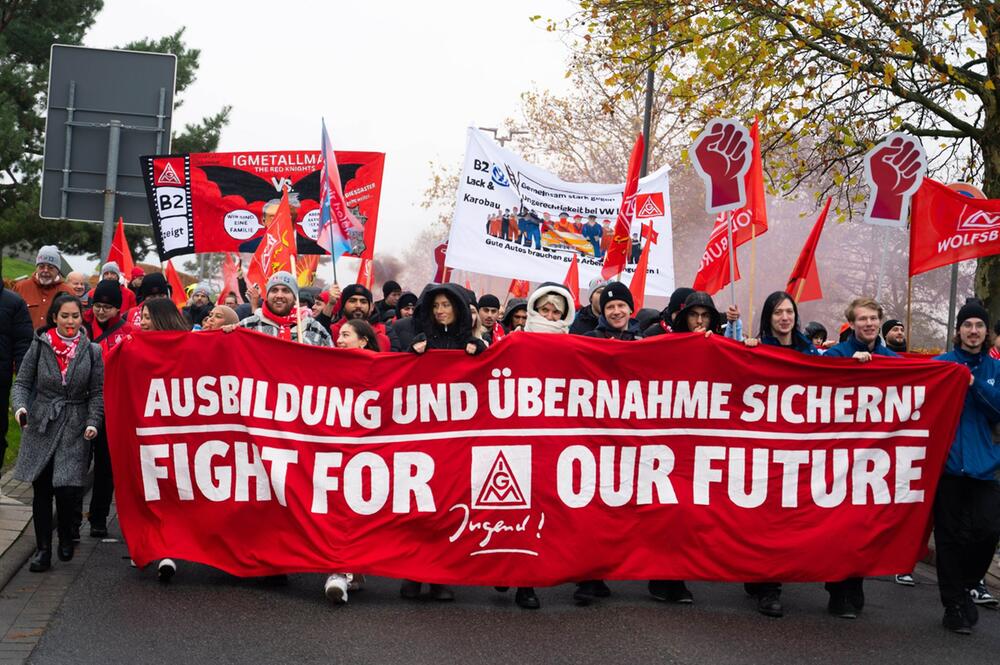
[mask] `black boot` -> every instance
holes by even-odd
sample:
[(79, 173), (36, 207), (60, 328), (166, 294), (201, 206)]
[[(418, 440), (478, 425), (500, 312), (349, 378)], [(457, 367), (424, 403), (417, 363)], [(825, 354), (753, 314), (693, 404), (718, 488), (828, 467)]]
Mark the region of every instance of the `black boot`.
[(529, 587), (519, 587), (515, 594), (515, 603), (523, 609), (540, 609), (540, 602), (533, 588)]
[(60, 541), (57, 552), (60, 560), (66, 562), (72, 560), (74, 553), (74, 543), (71, 539), (70, 541)]
[(783, 616), (783, 608), (780, 601), (780, 591), (769, 590), (761, 593), (757, 597), (757, 603), (758, 611), (762, 614), (770, 617), (779, 618)]
[(108, 532), (106, 519), (99, 519), (92, 516), (90, 520), (90, 531), (89, 533), (90, 537), (99, 538), (104, 538), (108, 536)]
[(51, 565), (51, 555), (52, 557), (51, 547), (46, 548), (39, 548), (30, 560), (29, 570), (32, 572), (44, 572), (50, 569)]
[(430, 584), (429, 594), (431, 599), (436, 601), (449, 602), (454, 600), (454, 594), (448, 586), (440, 584)]
[(422, 584), (420, 582), (409, 580), (404, 580), (401, 585), (400, 594), (402, 598), (411, 600), (419, 598), (421, 591)]

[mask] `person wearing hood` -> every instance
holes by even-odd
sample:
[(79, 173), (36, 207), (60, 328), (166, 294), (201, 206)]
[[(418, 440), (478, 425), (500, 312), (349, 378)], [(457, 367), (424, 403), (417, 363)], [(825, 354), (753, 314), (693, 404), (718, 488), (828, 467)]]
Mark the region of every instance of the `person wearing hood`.
[(516, 330), (522, 330), (527, 320), (527, 300), (520, 298), (511, 298), (507, 303), (506, 309), (502, 321), (502, 325), (507, 335)]
[(13, 291), (22, 297), (26, 304), (33, 323), (33, 329), (39, 329), (46, 325), (48, 311), (55, 298), (61, 293), (71, 294), (71, 288), (63, 281), (60, 269), (62, 258), (58, 248), (52, 244), (41, 248), (37, 254), (35, 272), (30, 276), (16, 281), (13, 286)]
[(226, 326), (238, 324), (240, 319), (234, 309), (225, 305), (217, 305), (211, 309), (209, 314), (204, 321), (201, 330), (206, 331), (221, 329)]
[(204, 282), (199, 282), (192, 291), (187, 305), (182, 309), (182, 313), (194, 330), (200, 330), (202, 323), (211, 312), (213, 307), (211, 300), (211, 294), (209, 285)]
[(605, 287), (602, 283), (591, 290), (589, 297), (589, 304), (583, 306), (579, 308), (570, 329), (570, 334), (584, 335), (597, 327), (598, 320), (601, 314), (600, 309), (600, 297)]
[[(102, 265), (100, 281), (109, 280), (119, 285), (122, 295), (122, 300), (121, 311), (127, 311), (136, 306), (138, 301), (135, 293), (127, 286), (121, 283), (122, 273), (116, 261), (110, 261)], [(94, 290), (92, 289), (88, 295), (89, 298), (93, 298)]]
[(14, 477), (33, 484), (32, 510), (37, 549), (30, 561), (29, 571), (42, 572), (51, 568), (52, 550), (52, 503), (55, 498), (58, 529), (58, 556), (61, 561), (70, 561), (74, 555), (73, 535), (77, 496), (84, 483), (90, 459), (90, 443), (97, 435), (103, 421), (103, 361), (100, 347), (90, 341), (83, 329), (82, 305), (74, 295), (62, 294), (52, 303), (45, 325), (36, 334), (22, 364), (14, 385), (12, 405), (23, 434)]
[(547, 282), (540, 285), (530, 296), (526, 305), (527, 318), (524, 328), (524, 332), (535, 332), (565, 334), (569, 334), (573, 309), (571, 308), (572, 297), (568, 290), (563, 285), (552, 282)]
[(643, 335), (636, 320), (632, 316), (634, 308), (633, 296), (627, 287), (620, 282), (611, 282), (606, 285), (600, 296), (600, 315), (597, 326), (584, 336), (608, 339), (616, 339), (629, 341), (642, 339)]
[(643, 333), (645, 337), (649, 337), (673, 332), (674, 318), (679, 311), (683, 308), (685, 300), (689, 295), (695, 292), (691, 287), (678, 287), (672, 293), (669, 299), (667, 307), (661, 312), (659, 320), (644, 328)]
[(397, 317), (393, 323), (388, 329), (388, 336), (390, 344), (387, 348), (394, 352), (403, 352), (408, 350), (413, 338), (417, 333), (415, 328), (416, 322), (414, 315), (418, 299), (415, 294), (407, 292), (402, 295), (397, 303)]
[(466, 291), (457, 284), (448, 283), (429, 287), (422, 294), (414, 313), (416, 333), (407, 350), (420, 354), (432, 349), (463, 349), (470, 355), (477, 355), (487, 348), (484, 341), (473, 336), (473, 323)]
[(899, 353), (908, 352), (905, 327), (902, 321), (894, 319), (888, 319), (882, 326), (881, 331), (882, 337), (887, 348), (894, 352)]
[(4, 458), (7, 446), (6, 434), (9, 426), (9, 398), (14, 375), (18, 372), (23, 358), (31, 345), (34, 334), (31, 317), (23, 298), (10, 289), (6, 288), (0, 279), (0, 461)]
[(935, 359), (964, 365), (970, 372), (970, 386), (964, 399), (958, 427), (951, 445), (934, 501), (934, 537), (936, 549), (935, 560), (940, 597), (945, 610), (942, 622), (945, 628), (960, 634), (969, 634), (979, 618), (973, 595), (990, 566), (1000, 541), (1000, 448), (995, 442), (993, 432), (1000, 418), (1000, 362), (988, 356), (989, 314), (978, 300), (970, 298), (957, 314), (954, 349)]
[[(457, 284), (447, 283), (438, 285), (428, 285), (421, 295), (413, 316), (416, 333), (407, 349), (411, 353), (423, 354), (429, 350), (463, 350), (469, 355), (477, 355), (487, 348), (486, 342), (472, 336), (472, 319), (467, 291)], [(423, 583), (415, 580), (403, 580), (400, 590), (401, 597), (410, 600), (419, 598)], [(441, 584), (429, 584), (429, 592), (432, 599), (445, 602), (454, 600), (454, 594), (448, 586)]]

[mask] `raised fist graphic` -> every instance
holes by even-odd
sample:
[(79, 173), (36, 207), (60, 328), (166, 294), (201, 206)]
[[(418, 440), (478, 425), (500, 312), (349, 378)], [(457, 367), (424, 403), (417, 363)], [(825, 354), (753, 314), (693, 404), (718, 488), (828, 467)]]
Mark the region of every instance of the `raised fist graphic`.
[(867, 153), (865, 157), (864, 170), (870, 191), (865, 220), (871, 223), (898, 226), (905, 226), (908, 215), (910, 199), (922, 182), (927, 166), (926, 156), (922, 145), (917, 138), (903, 133), (894, 133)]
[(691, 151), (694, 167), (704, 181), (706, 189), (706, 210), (711, 213), (737, 209), (745, 205), (746, 194), (744, 177), (751, 165), (753, 143), (749, 131), (739, 122), (729, 119), (711, 120), (703, 132), (696, 138)]

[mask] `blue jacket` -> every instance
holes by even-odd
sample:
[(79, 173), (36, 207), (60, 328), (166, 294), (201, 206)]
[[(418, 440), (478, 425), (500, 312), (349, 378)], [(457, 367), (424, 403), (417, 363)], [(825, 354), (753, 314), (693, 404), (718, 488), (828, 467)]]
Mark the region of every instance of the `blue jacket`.
[(874, 355), (880, 355), (890, 357), (900, 357), (896, 353), (888, 349), (884, 344), (881, 338), (876, 339), (874, 350), (870, 351), (867, 346), (859, 341), (853, 333), (847, 340), (830, 348), (826, 351), (825, 356), (830, 357), (851, 357), (857, 352), (870, 352)]
[(990, 358), (987, 350), (975, 355), (958, 348), (950, 352), (936, 357), (935, 359), (959, 363), (966, 366), (976, 380), (967, 392), (955, 438), (951, 446), (945, 468), (945, 473), (956, 476), (966, 476), (982, 480), (994, 480), (1000, 467), (1000, 444), (994, 444), (992, 436), (992, 426), (1000, 421), (1000, 386), (996, 385), (1000, 378), (1000, 361)]
[(581, 235), (592, 242), (600, 242), (603, 235), (603, 228), (598, 224), (586, 224), (582, 226)]
[(772, 336), (762, 336), (760, 341), (763, 344), (785, 348), (789, 348), (807, 355), (820, 355), (819, 351), (800, 331), (796, 330), (792, 334), (793, 338), (791, 347), (783, 347), (777, 338)]

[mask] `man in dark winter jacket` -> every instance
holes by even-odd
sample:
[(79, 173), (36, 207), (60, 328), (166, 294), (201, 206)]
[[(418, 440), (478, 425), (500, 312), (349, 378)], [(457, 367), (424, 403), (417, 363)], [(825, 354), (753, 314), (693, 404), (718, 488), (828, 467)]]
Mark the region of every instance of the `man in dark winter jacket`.
[(516, 330), (522, 330), (527, 321), (527, 300), (520, 298), (513, 298), (508, 301), (502, 324), (506, 333), (510, 333)]
[(674, 318), (677, 312), (683, 308), (685, 300), (691, 293), (694, 293), (694, 289), (687, 287), (679, 287), (672, 292), (666, 308), (661, 312), (660, 319), (647, 327), (642, 331), (645, 337), (655, 336), (672, 332), (674, 324)]
[[(325, 306), (321, 313), (315, 317), (316, 322), (320, 324), (329, 331), (333, 340), (338, 338), (340, 330), (348, 319), (365, 320), (371, 320), (373, 303), (371, 292), (364, 286), (360, 284), (350, 284), (344, 288), (340, 295), (338, 312), (339, 310), (340, 318), (333, 322), (329, 313), (331, 306)], [(386, 326), (382, 323), (372, 323), (381, 351), (390, 350), (391, 342), (387, 334)]]
[(0, 466), (8, 444), (5, 437), (9, 423), (9, 399), (14, 374), (18, 371), (22, 360), (31, 343), (33, 336), (33, 324), (26, 304), (23, 298), (15, 292), (4, 287), (0, 280)]
[(626, 286), (619, 282), (613, 282), (606, 285), (600, 296), (600, 307), (601, 315), (594, 330), (587, 333), (585, 336), (609, 339), (630, 340), (642, 339), (643, 336), (638, 323), (632, 316), (634, 305), (632, 294)]
[(370, 321), (374, 323), (385, 323), (392, 318), (392, 314), (396, 309), (399, 300), (402, 295), (402, 288), (396, 281), (390, 280), (382, 284), (383, 299), (374, 303), (373, 310)]
[(182, 313), (190, 325), (200, 327), (202, 322), (209, 314), (214, 306), (211, 300), (210, 286), (204, 282), (199, 282), (192, 291), (190, 299), (187, 305), (182, 309)]
[(584, 335), (596, 328), (600, 314), (600, 296), (604, 289), (604, 285), (600, 285), (592, 290), (589, 297), (589, 304), (583, 306), (578, 310), (575, 318), (570, 328), (570, 334)]
[(905, 328), (903, 322), (895, 319), (889, 319), (882, 326), (881, 333), (886, 346), (894, 352), (899, 353), (907, 352), (907, 341)]
[(478, 300), (477, 307), (480, 321), (483, 327), (483, 337), (491, 346), (505, 335), (503, 328), (499, 321), (500, 302), (498, 297), (492, 294), (485, 294)]
[[(397, 316), (392, 325), (388, 327), (388, 335), (390, 342), (390, 350), (394, 352), (403, 352), (408, 351), (414, 337), (417, 333), (414, 315), (418, 297), (411, 293), (407, 292), (402, 295), (397, 303)], [(424, 292), (430, 287), (425, 287)]]
[(978, 611), (969, 593), (987, 573), (1000, 540), (1000, 446), (994, 441), (994, 428), (1000, 420), (1000, 362), (990, 357), (988, 351), (989, 314), (979, 301), (971, 300), (960, 309), (957, 316), (955, 349), (936, 359), (961, 364), (971, 371), (970, 387), (965, 397), (958, 428), (951, 446), (934, 502), (934, 533), (938, 584), (941, 600), (945, 608), (943, 626), (957, 633), (968, 635), (978, 619)]

